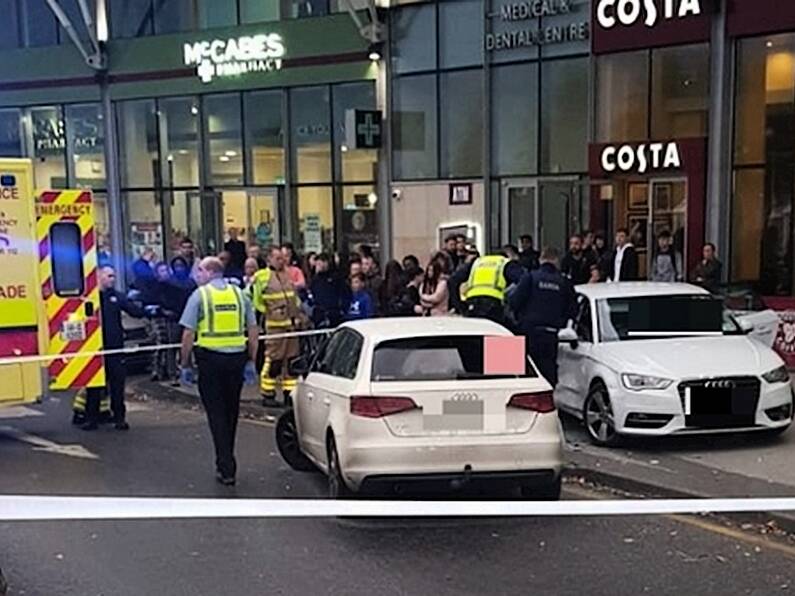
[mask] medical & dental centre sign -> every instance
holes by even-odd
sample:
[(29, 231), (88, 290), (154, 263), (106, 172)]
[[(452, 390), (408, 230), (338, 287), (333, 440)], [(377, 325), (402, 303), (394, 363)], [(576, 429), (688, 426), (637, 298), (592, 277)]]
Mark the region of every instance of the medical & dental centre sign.
[(282, 68), (285, 51), (285, 44), (281, 35), (274, 33), (270, 33), (227, 38), (228, 39), (214, 39), (185, 43), (183, 49), (183, 61), (186, 66), (195, 66), (197, 74), (203, 83), (210, 83), (216, 78), (233, 77), (250, 73), (278, 71)]
[[(536, 25), (529, 27), (512, 28), (505, 30), (495, 30), (485, 35), (485, 49), (489, 52), (571, 42), (587, 41), (589, 37), (589, 23), (586, 16), (581, 20), (576, 19), (577, 8), (582, 5), (574, 0), (530, 0), (530, 1), (506, 3), (496, 9), (490, 16), (498, 25), (493, 28), (504, 29), (515, 23), (524, 23), (535, 21)], [(544, 20), (554, 17), (568, 17), (567, 22)], [(541, 18), (541, 26), (537, 25)]]

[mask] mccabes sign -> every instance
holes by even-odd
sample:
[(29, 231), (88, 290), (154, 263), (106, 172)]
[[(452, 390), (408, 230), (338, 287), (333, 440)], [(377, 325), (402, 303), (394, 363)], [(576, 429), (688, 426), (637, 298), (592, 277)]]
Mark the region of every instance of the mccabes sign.
[(203, 83), (209, 83), (218, 78), (239, 76), (251, 73), (260, 73), (280, 70), (285, 56), (285, 43), (280, 35), (272, 33), (238, 37), (236, 38), (203, 40), (184, 44), (183, 51), (183, 58), (185, 66), (195, 66), (197, 75)]
[(714, 0), (592, 0), (593, 18), (593, 49), (595, 53), (600, 53), (681, 43), (702, 41), (709, 38), (711, 6)]

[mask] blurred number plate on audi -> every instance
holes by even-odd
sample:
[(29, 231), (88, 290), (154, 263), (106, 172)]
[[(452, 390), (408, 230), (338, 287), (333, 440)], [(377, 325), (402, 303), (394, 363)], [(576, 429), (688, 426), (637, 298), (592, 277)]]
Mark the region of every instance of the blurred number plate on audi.
[(62, 324), (61, 334), (62, 340), (67, 342), (76, 341), (82, 341), (86, 339), (86, 332), (85, 321), (67, 321)]
[(442, 415), (425, 415), (423, 419), (423, 426), (425, 431), (433, 432), (444, 431), (482, 431), (484, 423), (484, 403), (476, 393), (462, 392), (454, 395), (442, 403)]

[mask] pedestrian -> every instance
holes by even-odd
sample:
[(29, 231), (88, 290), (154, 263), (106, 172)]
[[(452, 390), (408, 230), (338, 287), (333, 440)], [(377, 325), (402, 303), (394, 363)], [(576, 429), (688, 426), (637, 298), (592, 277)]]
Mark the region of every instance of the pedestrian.
[(288, 242), (284, 242), (281, 247), (282, 252), (285, 259), (285, 267), (293, 266), (297, 266), (300, 264), (299, 259), (295, 251), (293, 243)]
[(446, 237), (441, 251), (448, 261), (447, 270), (453, 271), (457, 268), (459, 260), (458, 261), (457, 242), (457, 236), (454, 234)]
[(608, 263), (609, 268), (608, 280), (613, 282), (626, 281), (635, 281), (639, 279), (638, 264), (638, 259), (637, 254), (633, 245), (629, 240), (628, 230), (625, 228), (619, 228), (616, 233), (616, 245), (610, 256)]
[(353, 253), (348, 257), (347, 264), (347, 279), (359, 273), (362, 273), (362, 260), (361, 256), (357, 253)]
[(187, 262), (189, 269), (191, 278), (196, 280), (198, 265), (198, 260), (196, 256), (196, 250), (192, 239), (186, 236), (181, 239), (179, 245), (178, 256), (181, 256)]
[(590, 261), (583, 251), (583, 239), (581, 235), (577, 234), (573, 234), (569, 240), (569, 250), (562, 260), (560, 271), (573, 285), (578, 285), (587, 283), (590, 278)]
[(538, 251), (535, 250), (532, 236), (528, 234), (524, 234), (520, 236), (520, 263), (528, 272), (538, 268), (539, 264), (538, 260), (539, 256)]
[[(100, 309), (102, 336), (104, 350), (119, 350), (124, 348), (124, 331), (121, 315), (122, 311), (135, 318), (150, 316), (157, 311), (157, 306), (151, 306), (144, 309), (131, 302), (125, 295), (115, 289), (116, 277), (115, 269), (110, 265), (104, 265), (99, 271)], [(106, 390), (110, 395), (112, 420), (117, 430), (129, 430), (129, 425), (126, 420), (125, 393), (126, 371), (123, 353), (103, 356), (106, 381), (106, 388), (89, 388), (86, 392), (86, 423), (82, 426), (83, 430), (92, 431), (97, 429), (100, 415), (100, 403)]]
[[(178, 326), (177, 321), (184, 305), (181, 299), (179, 287), (173, 284), (170, 266), (164, 262), (159, 262), (155, 267), (156, 278), (153, 291), (154, 304), (158, 307), (156, 314), (152, 318), (157, 345), (169, 345), (179, 341), (177, 330)], [(176, 382), (178, 378), (177, 371), (177, 354), (174, 348), (162, 348), (153, 352), (152, 371), (152, 380)]]
[(317, 252), (311, 251), (306, 254), (302, 264), (302, 271), (304, 275), (305, 280), (307, 289), (311, 286), (312, 275), (314, 275), (316, 258), (317, 258)]
[(262, 269), (267, 267), (267, 262), (262, 253), (261, 247), (257, 244), (253, 244), (248, 246), (247, 253), (247, 257), (252, 258), (256, 260), (258, 264), (258, 269)]
[(403, 272), (402, 281), (403, 282), (396, 295), (390, 301), (389, 312), (388, 316), (413, 316), (418, 314), (422, 314), (422, 308), (420, 304), (420, 289), (424, 280), (424, 271), (420, 268), (412, 268)]
[(282, 251), (285, 263), (286, 270), (290, 278), (293, 287), (297, 292), (304, 290), (307, 286), (307, 282), (300, 264), (300, 260), (291, 243), (286, 243), (282, 245)]
[(400, 308), (401, 291), (405, 286), (406, 282), (403, 269), (399, 262), (395, 260), (391, 260), (386, 264), (383, 282), (379, 289), (379, 303), (382, 309), (379, 314), (383, 316), (398, 316)]
[[(229, 252), (231, 259), (231, 266), (238, 271), (242, 271), (247, 257), (246, 252), (246, 246), (244, 241), (238, 239), (238, 229), (234, 227), (230, 227), (228, 231), (229, 238), (224, 245), (224, 250)], [(240, 230), (244, 233), (246, 231)]]
[(151, 290), (151, 286), (155, 279), (154, 266), (155, 251), (150, 247), (144, 247), (141, 251), (139, 258), (133, 262), (131, 267), (133, 276), (133, 281), (132, 286), (141, 293), (145, 293)]
[(716, 293), (719, 289), (722, 279), (722, 263), (717, 259), (716, 245), (710, 242), (704, 245), (702, 251), (702, 259), (694, 269), (692, 277), (693, 282), (703, 287), (712, 293)]
[(178, 295), (180, 299), (180, 305), (175, 312), (181, 314), (191, 293), (196, 289), (196, 283), (191, 276), (191, 270), (187, 261), (182, 256), (176, 256), (171, 261), (170, 266), (172, 275), (170, 283), (178, 289)]
[(200, 287), (192, 293), (179, 323), (184, 328), (181, 352), (181, 379), (186, 386), (193, 384), (194, 378), (190, 363), (191, 353), (194, 353), (198, 369), (198, 389), (206, 413), (215, 451), (216, 478), (223, 485), (230, 486), (235, 484), (237, 467), (234, 452), (236, 432), (239, 414), (240, 397), (243, 383), (252, 384), (256, 382), (255, 360), (257, 347), (258, 331), (251, 303), (242, 290), (223, 279), (224, 267), (216, 257), (207, 257), (200, 262), (197, 272)]
[(373, 254), (367, 254), (362, 256), (361, 263), (361, 271), (365, 278), (365, 288), (370, 294), (376, 314), (381, 311), (381, 306), (379, 302), (380, 292), (380, 288), (383, 281), (381, 274), (380, 267), (378, 262)]
[(248, 257), (244, 264), (243, 277), (244, 289), (250, 294), (256, 272), (260, 269), (258, 261), (254, 258)]
[(460, 264), (457, 270), (451, 274), (447, 281), (449, 298), (449, 311), (460, 314), (464, 314), (464, 302), (461, 290), (469, 277), (472, 265), (476, 259), (480, 256), (477, 250), (473, 249), (469, 249)]
[(598, 263), (591, 263), (589, 271), (589, 277), (588, 284), (592, 284), (599, 283), (602, 281), (601, 273), (601, 269)]
[(472, 263), (467, 281), (460, 287), (465, 299), (464, 316), (486, 318), (505, 326), (509, 324), (505, 311), (506, 293), (508, 286), (519, 282), (525, 270), (519, 262), (511, 261), (501, 254), (480, 256)]
[(241, 289), (244, 289), (244, 273), (241, 267), (239, 270), (234, 263), (230, 252), (226, 250), (219, 253), (218, 258), (221, 262), (224, 269), (223, 276), (225, 280)]
[[(466, 235), (462, 234), (456, 234), (456, 245), (457, 265), (456, 270), (462, 267), (465, 263), (466, 259), (468, 255), (467, 243), (467, 239)], [(451, 270), (450, 272), (451, 274), (455, 271)]]
[(525, 275), (510, 298), (510, 304), (518, 320), (519, 331), (526, 337), (527, 352), (539, 371), (554, 389), (557, 383), (558, 331), (575, 317), (576, 299), (571, 285), (558, 270), (559, 254), (555, 248), (547, 247), (541, 252), (539, 269)]
[(445, 273), (444, 265), (447, 255), (440, 254), (428, 264), (420, 293), (420, 304), (423, 310), (424, 316), (443, 316), (448, 314), (449, 302), (449, 298), (447, 280)]
[(402, 266), (404, 271), (420, 269), (420, 263), (418, 258), (414, 254), (409, 254), (402, 259)]
[(262, 314), (267, 340), (265, 346), (265, 354), (261, 371), (260, 386), (264, 406), (268, 407), (277, 406), (276, 397), (277, 391), (281, 388), (285, 405), (291, 404), (291, 395), (297, 387), (297, 381), (290, 368), (290, 362), (300, 354), (300, 343), (297, 337), (278, 338), (279, 335), (300, 331), (305, 325), (306, 321), (296, 289), (291, 280), (286, 263), (287, 254), (284, 250), (274, 246), (268, 250), (268, 267), (256, 272), (253, 289), (253, 302), (255, 309)]
[(343, 320), (343, 316), (350, 301), (350, 291), (341, 277), (333, 270), (330, 257), (324, 253), (320, 253), (315, 259), (315, 269), (310, 286), (311, 303), (313, 307), (312, 320), (315, 328), (333, 328), (339, 325)]
[(346, 320), (355, 320), (371, 318), (376, 314), (375, 308), (371, 294), (366, 288), (366, 279), (364, 273), (359, 273), (351, 277), (350, 281), (351, 289), (351, 296), (348, 308), (346, 314)]
[(659, 235), (657, 241), (657, 248), (652, 260), (652, 268), (650, 279), (657, 282), (670, 282), (681, 281), (683, 278), (683, 264), (681, 255), (675, 250), (671, 233), (667, 230), (663, 230)]

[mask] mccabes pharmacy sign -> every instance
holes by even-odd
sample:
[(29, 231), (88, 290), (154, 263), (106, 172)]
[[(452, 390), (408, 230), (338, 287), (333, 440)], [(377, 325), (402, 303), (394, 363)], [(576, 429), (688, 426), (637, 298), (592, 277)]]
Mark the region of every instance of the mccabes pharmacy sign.
[(226, 38), (211, 39), (185, 43), (183, 49), (183, 59), (185, 66), (195, 67), (197, 75), (203, 83), (209, 83), (218, 78), (234, 77), (254, 73), (263, 73), (277, 71), (282, 68), (285, 51), (285, 44), (281, 35), (273, 33)]

